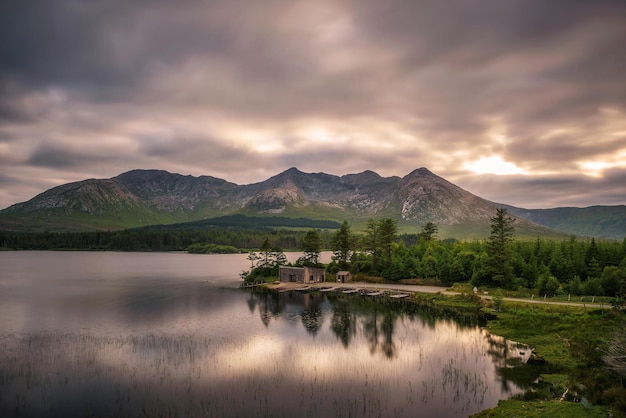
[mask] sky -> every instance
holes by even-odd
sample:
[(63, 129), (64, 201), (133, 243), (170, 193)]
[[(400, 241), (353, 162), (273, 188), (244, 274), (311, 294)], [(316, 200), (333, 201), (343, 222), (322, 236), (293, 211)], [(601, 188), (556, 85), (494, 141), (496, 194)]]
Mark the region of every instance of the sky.
[(383, 176), (404, 176), (420, 166), (483, 198), (524, 208), (626, 204), (626, 1), (622, 0), (274, 0), (254, 1), (232, 0), (9, 0), (0, 2), (0, 209), (29, 199), (53, 186), (89, 178), (109, 178), (133, 169), (161, 169), (186, 175), (209, 175), (240, 184), (258, 183), (293, 166), (303, 171), (342, 175), (372, 170)]

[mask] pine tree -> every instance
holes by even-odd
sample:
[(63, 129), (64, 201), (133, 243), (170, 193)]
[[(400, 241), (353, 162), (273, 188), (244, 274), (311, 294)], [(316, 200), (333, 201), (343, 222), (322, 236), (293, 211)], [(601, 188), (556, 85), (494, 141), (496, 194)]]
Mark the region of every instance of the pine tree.
[(379, 221), (378, 227), (379, 231), (379, 242), (382, 258), (382, 265), (384, 269), (390, 266), (392, 258), (392, 251), (393, 245), (396, 241), (397, 229), (397, 225), (395, 221), (389, 218), (384, 218)]
[(515, 230), (513, 224), (515, 219), (508, 215), (507, 209), (498, 208), (495, 216), (490, 219), (491, 223), (491, 231), (487, 243), (487, 251), (488, 255), (487, 266), (488, 270), (492, 277), (494, 284), (510, 289), (513, 285), (513, 275), (510, 263), (510, 253), (511, 245), (514, 239)]
[(348, 222), (344, 221), (340, 227), (335, 233), (331, 239), (331, 249), (333, 252), (333, 259), (337, 264), (340, 270), (349, 270), (349, 261), (354, 249), (355, 243), (355, 239), (350, 229)]
[(301, 245), (304, 255), (302, 258), (305, 263), (312, 265), (317, 265), (319, 262), (319, 258), (321, 250), (322, 244), (322, 240), (318, 230), (314, 229), (308, 231), (302, 241)]
[(257, 266), (262, 267), (266, 267), (270, 265), (270, 261), (272, 256), (272, 247), (270, 243), (268, 238), (266, 238), (260, 248), (260, 253), (261, 255), (259, 263)]
[(429, 221), (425, 224), (424, 224), (420, 233), (419, 234), (420, 239), (426, 241), (430, 241), (436, 238), (436, 236), (438, 232), (438, 228), (434, 223)]
[(396, 241), (397, 230), (397, 226), (395, 221), (389, 218), (383, 218), (379, 220), (370, 219), (367, 224), (366, 232), (363, 241), (363, 246), (372, 256), (372, 261), (374, 273), (379, 274), (386, 268), (390, 266), (391, 262), (393, 245)]

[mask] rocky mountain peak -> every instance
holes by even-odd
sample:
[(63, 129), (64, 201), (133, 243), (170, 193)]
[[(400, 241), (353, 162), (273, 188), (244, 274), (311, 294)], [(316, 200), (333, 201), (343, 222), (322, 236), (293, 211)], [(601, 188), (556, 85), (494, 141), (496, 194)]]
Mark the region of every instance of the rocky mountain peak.
[(437, 177), (436, 175), (426, 168), (425, 167), (421, 167), (419, 168), (414, 170), (405, 176), (405, 178), (420, 177), (434, 176)]
[(73, 230), (98, 228), (111, 229), (162, 223), (181, 222), (234, 214), (280, 214), (291, 217), (317, 217), (321, 219), (344, 220), (359, 223), (375, 217), (389, 217), (407, 225), (421, 224), (430, 221), (442, 226), (452, 226), (468, 223), (486, 225), (495, 211), (496, 205), (468, 192), (440, 177), (423, 166), (402, 177), (383, 177), (371, 170), (339, 176), (322, 173), (305, 173), (293, 167), (262, 182), (245, 185), (237, 185), (215, 177), (182, 175), (161, 170), (133, 170), (109, 179), (91, 179), (55, 187), (25, 202), (14, 205), (0, 212), (0, 229), (13, 230), (67, 230), (68, 221), (72, 216), (80, 214), (80, 223), (70, 226)]

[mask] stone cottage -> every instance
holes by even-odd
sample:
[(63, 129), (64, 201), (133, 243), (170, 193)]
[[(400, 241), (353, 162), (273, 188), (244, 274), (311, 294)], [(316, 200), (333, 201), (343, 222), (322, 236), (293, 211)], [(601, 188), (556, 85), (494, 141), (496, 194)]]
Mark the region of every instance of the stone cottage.
[(352, 280), (352, 276), (351, 272), (347, 271), (338, 271), (336, 275), (336, 280), (338, 283), (342, 283), (351, 282)]

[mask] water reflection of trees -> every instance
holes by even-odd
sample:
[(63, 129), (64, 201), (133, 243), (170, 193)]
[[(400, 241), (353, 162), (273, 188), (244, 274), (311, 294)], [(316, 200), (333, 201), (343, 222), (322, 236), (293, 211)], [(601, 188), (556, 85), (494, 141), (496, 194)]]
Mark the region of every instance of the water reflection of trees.
[(352, 339), (357, 334), (357, 317), (356, 313), (352, 311), (348, 305), (344, 304), (338, 304), (340, 305), (334, 306), (333, 313), (331, 320), (331, 329), (332, 331), (342, 343), (345, 348), (348, 347)]
[(411, 321), (419, 320), (433, 330), (438, 321), (453, 321), (461, 328), (472, 328), (485, 323), (476, 310), (460, 311), (438, 306), (428, 302), (418, 303), (407, 301), (390, 300), (385, 298), (375, 299), (341, 295), (329, 294), (328, 298), (333, 311), (331, 326), (333, 332), (346, 348), (360, 329), (368, 345), (370, 353), (380, 352), (388, 358), (394, 358), (397, 354), (397, 346), (394, 340), (396, 327), (399, 319), (406, 318)]
[(396, 354), (396, 346), (393, 340), (395, 325), (398, 314), (390, 310), (386, 310), (382, 313), (375, 311), (364, 315), (363, 322), (363, 329), (364, 337), (368, 342), (370, 353), (373, 354), (379, 350), (388, 358), (393, 358)]
[(300, 318), (302, 324), (306, 331), (315, 336), (323, 324), (324, 318), (323, 311), (320, 306), (324, 303), (325, 299), (323, 295), (316, 293), (307, 293), (305, 294), (293, 292), (287, 293), (281, 293), (263, 290), (251, 291), (247, 302), (251, 312), (256, 308), (258, 309), (261, 321), (267, 327), (272, 320), (282, 316), (286, 311)]
[(258, 309), (261, 321), (267, 327), (271, 321), (271, 319), (280, 315), (286, 304), (282, 302), (279, 293), (262, 290), (258, 291), (252, 291), (248, 300), (248, 307), (256, 306)]
[(307, 332), (314, 336), (317, 334), (323, 323), (324, 318), (320, 305), (323, 303), (324, 299), (323, 295), (315, 294), (306, 294), (302, 296), (301, 294), (305, 308), (300, 314), (302, 323)]
[(507, 392), (511, 391), (510, 383), (513, 382), (519, 387), (524, 388), (530, 388), (542, 372), (541, 368), (533, 367), (523, 364), (531, 354), (532, 348), (526, 345), (511, 341), (503, 337), (492, 334), (486, 331), (482, 331), (488, 346), (488, 354), (494, 365), (498, 374), (501, 378), (500, 382), (502, 391)]
[[(272, 320), (283, 316), (298, 317), (304, 329), (314, 337), (323, 326), (325, 310), (331, 310), (330, 329), (346, 349), (360, 331), (372, 354), (379, 352), (388, 358), (396, 357), (398, 348), (394, 340), (398, 319), (405, 318), (411, 321), (418, 320), (431, 329), (435, 329), (437, 322), (444, 321), (451, 321), (461, 329), (485, 325), (486, 321), (479, 311), (456, 309), (438, 306), (426, 299), (419, 302), (393, 300), (385, 298), (376, 299), (338, 294), (324, 294), (316, 292), (302, 294), (297, 292), (281, 293), (265, 290), (257, 290), (250, 293), (248, 304), (250, 310), (258, 309), (261, 320), (266, 327)], [(502, 367), (506, 362), (506, 352), (502, 353), (502, 349), (497, 340), (489, 340), (493, 360), (504, 358), (503, 363), (497, 366)], [(328, 302), (329, 308), (324, 309), (323, 305)]]
[[(303, 294), (298, 292), (284, 293), (269, 291), (254, 291), (249, 295), (248, 304), (250, 310), (258, 309), (261, 320), (267, 327), (271, 321), (279, 318), (301, 324), (310, 335), (316, 336), (323, 325), (325, 315), (330, 317), (329, 329), (347, 350), (360, 335), (372, 355), (379, 353), (389, 360), (397, 357), (401, 348), (397, 340), (397, 328), (405, 321), (418, 321), (433, 331), (442, 322), (453, 323), (458, 329), (469, 329), (486, 325), (486, 317), (477, 310), (441, 307), (426, 299), (419, 301), (401, 301), (384, 298), (377, 299), (332, 293), (326, 294), (315, 292)], [(486, 353), (493, 363), (500, 378), (501, 391), (511, 393), (514, 389), (513, 382), (517, 387), (528, 388), (536, 377), (534, 373), (520, 373), (518, 368), (511, 368), (511, 359), (518, 359), (521, 353), (530, 354), (530, 348), (507, 340), (482, 330), (487, 349)], [(455, 403), (469, 392), (474, 395), (467, 402), (480, 404), (484, 399), (487, 388), (483, 374), (465, 370), (452, 358), (450, 363), (443, 366), (441, 383)]]

